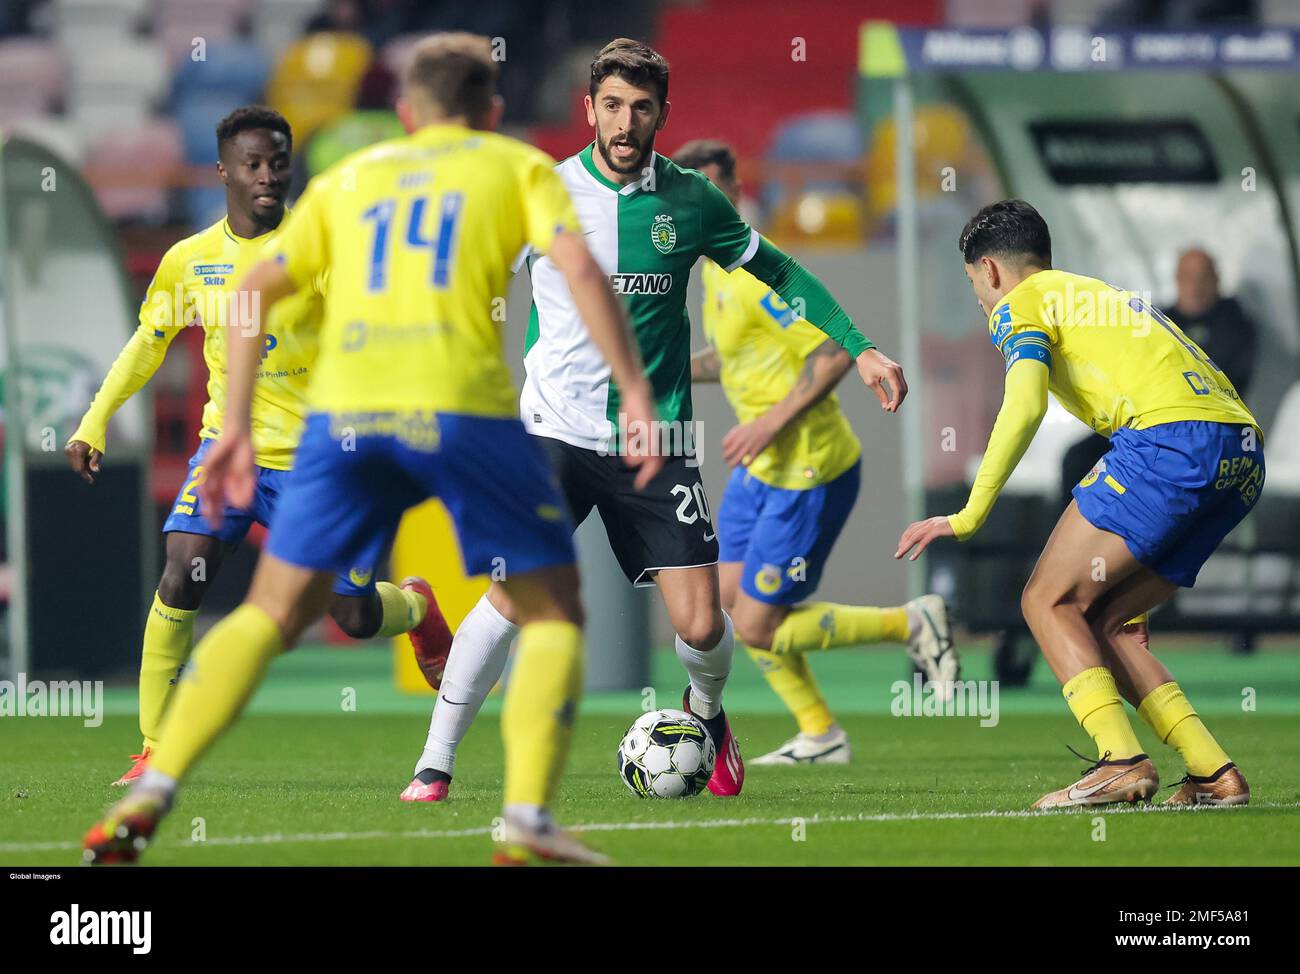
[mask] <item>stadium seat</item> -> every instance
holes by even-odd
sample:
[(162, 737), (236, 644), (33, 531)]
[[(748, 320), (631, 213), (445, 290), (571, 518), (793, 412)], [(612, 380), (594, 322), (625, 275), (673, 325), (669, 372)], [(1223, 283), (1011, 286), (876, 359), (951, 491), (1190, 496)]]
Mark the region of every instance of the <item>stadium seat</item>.
[[(938, 175), (944, 167), (951, 166), (962, 171), (969, 177), (974, 167), (971, 162), (972, 140), (964, 115), (956, 108), (943, 104), (930, 104), (917, 107), (913, 121), (914, 167), (918, 195), (923, 203), (926, 199), (943, 195)], [(897, 203), (896, 148), (896, 133), (895, 122), (892, 116), (879, 121), (872, 130), (866, 166), (867, 196), (873, 218), (882, 220), (892, 213)]]
[(48, 111), (61, 101), (64, 95), (66, 70), (63, 54), (54, 42), (33, 38), (11, 38), (0, 40), (0, 105), (7, 105), (16, 100), (38, 99), (44, 111)]
[(73, 123), (62, 117), (42, 114), (21, 120), (12, 126), (13, 133), (47, 149), (60, 158), (78, 166), (84, 161), (85, 153), (85, 142), (80, 132)]
[(254, 33), (259, 47), (272, 59), (303, 33), (308, 19), (319, 11), (323, 4), (318, 0), (262, 0), (256, 6), (254, 21)]
[(171, 73), (161, 49), (152, 38), (133, 37), (122, 42), (114, 49), (79, 50), (67, 58), (73, 87), (112, 87), (120, 89), (129, 96), (137, 94), (153, 99), (160, 99), (166, 92)]
[[(91, 143), (88, 155), (91, 166), (104, 171), (104, 181), (95, 187), (95, 194), (106, 214), (113, 220), (133, 220), (155, 224), (164, 222), (168, 216), (169, 187), (174, 171), (182, 163), (182, 142), (180, 132), (170, 119), (154, 117), (138, 127), (105, 133)], [(131, 179), (132, 185), (117, 185), (125, 176)]]
[[(140, 41), (138, 31), (146, 23), (147, 0), (60, 0), (55, 4), (54, 31), (58, 43), (66, 54), (70, 68), (75, 72), (77, 62), (81, 57), (100, 58)], [(121, 63), (130, 64), (130, 58), (123, 58)]]
[(69, 60), (71, 79), (68, 98), (69, 113), (89, 139), (117, 127), (141, 123), (152, 114), (165, 92), (170, 72), (161, 48), (150, 39), (124, 37), (109, 48), (78, 49)]
[(43, 99), (39, 92), (32, 90), (12, 89), (4, 92), (3, 98), (0, 98), (0, 128), (9, 128), (23, 121), (44, 116), (47, 110)]
[(140, 125), (152, 115), (153, 105), (151, 100), (140, 97), (129, 97), (112, 89), (103, 90), (92, 87), (83, 89), (74, 89), (69, 105), (68, 117), (83, 139), (88, 143), (101, 134), (120, 128)]
[(779, 126), (773, 136), (767, 157), (771, 161), (784, 162), (857, 161), (864, 154), (864, 145), (856, 116), (849, 111), (822, 111), (809, 113), (788, 119)]
[(208, 47), (206, 61), (181, 60), (173, 82), (170, 108), (182, 132), (185, 148), (185, 158), (192, 163), (215, 163), (217, 156), (214, 132), (217, 122), (236, 107), (261, 101), (269, 66), (259, 47), (245, 40), (233, 40)]
[(781, 202), (772, 223), (771, 235), (774, 240), (786, 245), (814, 243), (829, 245), (855, 244), (862, 239), (865, 226), (862, 201), (856, 194), (841, 189), (805, 191), (789, 196)]
[(358, 35), (339, 32), (323, 32), (310, 35), (290, 44), (275, 67), (267, 91), (267, 101), (286, 116), (293, 128), (296, 140), (304, 141), (325, 123), (349, 111), (353, 105), (358, 86), (371, 60), (371, 46)]
[(1284, 494), (1293, 497), (1300, 497), (1300, 381), (1290, 387), (1283, 397), (1267, 435), (1266, 461), (1267, 465), (1267, 495)]
[(239, 38), (208, 45), (206, 60), (197, 61), (187, 58), (179, 63), (172, 81), (172, 99), (182, 98), (195, 93), (210, 95), (224, 95), (241, 103), (254, 102), (260, 97), (269, 73), (269, 64), (259, 48), (251, 42)]
[(215, 133), (216, 126), (224, 116), (247, 101), (220, 92), (210, 95), (196, 91), (182, 99), (173, 102), (172, 111), (181, 131), (186, 162), (198, 165), (215, 164), (218, 156)]
[(151, 9), (153, 0), (56, 0), (54, 6), (56, 13), (56, 27), (61, 35), (66, 31), (97, 30), (114, 30), (131, 34), (142, 22)]
[[(835, 111), (811, 112), (789, 118), (776, 129), (765, 158), (769, 163), (840, 164), (850, 167), (860, 163), (864, 155), (864, 145), (856, 116), (851, 111)], [(812, 179), (803, 188), (810, 191), (837, 192), (856, 192), (858, 182), (846, 172), (844, 176)], [(773, 180), (764, 185), (763, 198), (766, 207), (775, 208), (781, 205), (787, 194), (787, 188), (779, 181)]]
[(195, 39), (202, 38), (209, 53), (214, 45), (225, 43), (234, 37), (237, 31), (240, 17), (245, 13), (244, 4), (230, 0), (159, 0), (154, 29), (170, 63), (178, 65), (192, 58)]

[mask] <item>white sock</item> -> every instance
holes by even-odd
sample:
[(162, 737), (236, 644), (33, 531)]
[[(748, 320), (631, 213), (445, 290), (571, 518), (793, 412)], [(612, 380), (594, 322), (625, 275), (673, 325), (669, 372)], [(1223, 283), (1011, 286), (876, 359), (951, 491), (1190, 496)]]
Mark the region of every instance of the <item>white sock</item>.
[(425, 769), (435, 769), (451, 775), (454, 769), (456, 750), (492, 688), (502, 676), (508, 657), (510, 645), (521, 628), (507, 619), (489, 602), (485, 594), (468, 613), (455, 633), (423, 752), (415, 770), (416, 774)]
[(535, 831), (545, 831), (553, 826), (553, 821), (549, 811), (541, 806), (526, 804), (511, 804), (504, 807), (504, 816), (506, 820), (521, 827)]
[(157, 791), (169, 797), (174, 796), (177, 788), (177, 783), (176, 779), (158, 770), (146, 768), (134, 786), (144, 791)]
[(715, 646), (707, 650), (697, 650), (689, 646), (678, 635), (675, 639), (676, 654), (689, 674), (691, 686), (691, 708), (696, 715), (706, 719), (716, 716), (720, 711), (723, 690), (731, 671), (734, 648), (734, 632), (732, 622), (727, 613), (723, 612), (724, 630), (722, 637)]

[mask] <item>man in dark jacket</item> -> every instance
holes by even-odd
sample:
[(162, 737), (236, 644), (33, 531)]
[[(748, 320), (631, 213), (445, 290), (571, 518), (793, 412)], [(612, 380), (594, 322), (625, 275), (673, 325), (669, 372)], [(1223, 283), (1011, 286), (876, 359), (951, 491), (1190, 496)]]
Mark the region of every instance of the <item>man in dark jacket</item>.
[(1227, 376), (1243, 399), (1247, 397), (1253, 371), (1256, 348), (1256, 328), (1234, 298), (1221, 296), (1216, 267), (1210, 255), (1196, 247), (1183, 252), (1180, 256), (1176, 271), (1177, 303), (1164, 311), (1209, 357)]

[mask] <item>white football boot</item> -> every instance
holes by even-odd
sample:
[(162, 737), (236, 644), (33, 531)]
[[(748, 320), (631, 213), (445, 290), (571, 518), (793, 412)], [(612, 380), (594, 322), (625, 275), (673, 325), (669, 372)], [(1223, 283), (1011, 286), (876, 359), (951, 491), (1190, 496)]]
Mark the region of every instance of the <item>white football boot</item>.
[(610, 858), (586, 846), (580, 839), (549, 821), (539, 827), (529, 826), (506, 817), (504, 824), (504, 834), (494, 850), (493, 861), (494, 865), (526, 865), (531, 857), (554, 863), (585, 865), (608, 865), (613, 862)]
[(833, 736), (824, 741), (820, 741), (808, 735), (799, 733), (775, 750), (749, 762), (756, 765), (844, 764), (848, 764), (851, 759), (851, 749), (847, 733), (841, 728), (836, 728)]
[(952, 693), (952, 682), (957, 680), (960, 674), (960, 660), (952, 639), (947, 607), (943, 598), (935, 594), (927, 594), (907, 602), (904, 607), (908, 615), (911, 632), (906, 651), (908, 656), (923, 673), (927, 682), (938, 684), (940, 699), (947, 699)]

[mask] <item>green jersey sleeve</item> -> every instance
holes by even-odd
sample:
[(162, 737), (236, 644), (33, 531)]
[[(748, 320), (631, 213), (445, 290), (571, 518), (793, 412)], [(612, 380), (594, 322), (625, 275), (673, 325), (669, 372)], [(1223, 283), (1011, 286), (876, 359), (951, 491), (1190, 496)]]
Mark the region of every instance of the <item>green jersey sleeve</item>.
[(702, 223), (701, 244), (703, 254), (711, 259), (729, 273), (748, 261), (758, 249), (759, 235), (746, 223), (726, 196), (703, 176), (697, 176), (702, 186), (703, 197), (700, 209)]

